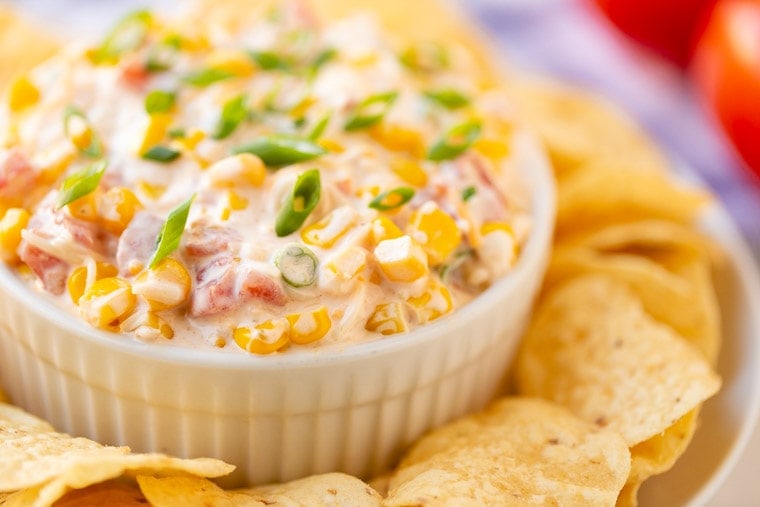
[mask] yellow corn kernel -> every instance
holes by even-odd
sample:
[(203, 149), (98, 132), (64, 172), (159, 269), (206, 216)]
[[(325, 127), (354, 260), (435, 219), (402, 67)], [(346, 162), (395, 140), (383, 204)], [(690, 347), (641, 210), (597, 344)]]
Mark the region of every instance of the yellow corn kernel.
[(451, 216), (440, 209), (433, 201), (426, 203), (417, 210), (410, 221), (410, 233), (422, 246), (429, 257), (431, 265), (438, 265), (445, 261), (449, 256), (461, 243), (461, 232), (456, 222)]
[(510, 148), (507, 142), (498, 139), (488, 138), (480, 138), (473, 144), (473, 148), (481, 154), (486, 157), (493, 160), (500, 160), (506, 158), (510, 153)]
[(220, 216), (222, 221), (228, 221), (233, 211), (238, 211), (246, 209), (249, 204), (249, 200), (233, 191), (229, 190), (225, 197), (226, 202), (222, 209)]
[(99, 262), (95, 264), (95, 274), (91, 277), (87, 266), (81, 266), (73, 270), (67, 281), (67, 289), (73, 303), (79, 304), (80, 299), (88, 287), (88, 279), (90, 285), (96, 281), (104, 278), (115, 277), (118, 273), (117, 268), (111, 264)]
[(206, 66), (211, 68), (226, 72), (239, 77), (246, 77), (250, 76), (255, 72), (256, 68), (250, 57), (241, 51), (226, 49), (213, 51), (206, 59)]
[(309, 109), (317, 102), (316, 98), (310, 96), (306, 96), (300, 101), (290, 110), (289, 114), (292, 119), (296, 119), (303, 118)]
[(102, 194), (97, 199), (97, 210), (101, 223), (105, 229), (114, 234), (119, 235), (123, 232), (131, 221), (137, 211), (142, 208), (142, 204), (132, 191), (123, 187), (115, 187)]
[(183, 136), (178, 138), (175, 140), (181, 148), (188, 150), (194, 150), (200, 142), (206, 138), (206, 133), (201, 130), (197, 129), (192, 129)]
[(411, 185), (418, 187), (422, 187), (426, 185), (428, 180), (427, 174), (418, 163), (412, 160), (404, 158), (397, 158), (391, 164), (391, 168), (393, 172), (403, 180)]
[(290, 322), (285, 318), (279, 318), (281, 319), (269, 320), (257, 325), (252, 329), (245, 327), (238, 327), (233, 332), (233, 339), (239, 347), (249, 352), (262, 355), (276, 352), (287, 346), (290, 340), (291, 331), (290, 328)]
[(333, 257), (325, 265), (324, 269), (335, 275), (340, 281), (348, 281), (355, 277), (364, 270), (367, 265), (367, 257), (368, 253), (364, 248), (353, 246), (342, 251)]
[(327, 138), (323, 138), (318, 141), (318, 143), (321, 147), (330, 152), (339, 154), (345, 152), (345, 147), (339, 142), (335, 140)]
[(404, 314), (402, 305), (397, 302), (392, 303), (382, 304), (376, 306), (375, 310), (365, 324), (365, 329), (370, 331), (377, 332), (383, 335), (389, 335), (396, 334), (408, 331), (408, 324)]
[(130, 284), (125, 280), (114, 277), (109, 277), (97, 281), (87, 288), (79, 301), (79, 307), (80, 313), (85, 320), (95, 327), (109, 329), (128, 316), (134, 311), (136, 304), (136, 296), (132, 293)]
[(139, 180), (137, 183), (137, 187), (141, 194), (145, 196), (152, 200), (157, 200), (161, 198), (166, 191), (166, 185), (154, 184), (150, 183), (144, 180)]
[(156, 267), (145, 271), (138, 276), (134, 283), (133, 292), (145, 299), (152, 311), (161, 311), (177, 307), (185, 303), (189, 296), (192, 281), (189, 273), (183, 264), (171, 257), (167, 257), (158, 263)]
[(167, 113), (157, 113), (149, 116), (148, 121), (148, 125), (143, 136), (138, 152), (139, 154), (143, 154), (160, 143), (166, 136), (173, 117)]
[(257, 155), (243, 153), (225, 158), (208, 167), (206, 174), (208, 179), (215, 187), (228, 188), (238, 187), (242, 185), (248, 185), (256, 187), (260, 187), (263, 183), (266, 176), (266, 167), (262, 161)]
[(391, 124), (384, 123), (369, 130), (373, 139), (391, 151), (405, 152), (417, 158), (424, 158), (426, 151), (426, 144), (423, 135), (418, 131), (401, 125), (390, 123)]
[(443, 284), (431, 278), (426, 291), (419, 296), (409, 298), (407, 302), (414, 310), (420, 323), (424, 323), (432, 321), (448, 313), (452, 310), (453, 306), (451, 295), (447, 287)]
[(294, 343), (303, 345), (311, 343), (321, 339), (328, 333), (331, 328), (332, 324), (327, 308), (323, 306), (318, 309), (310, 312), (299, 314), (291, 314), (286, 316), (291, 328), (290, 340)]
[(390, 280), (396, 282), (413, 282), (428, 273), (427, 255), (420, 245), (407, 235), (396, 238), (381, 241), (374, 250), (374, 254), (384, 275)]
[(35, 104), (39, 101), (40, 93), (36, 86), (25, 76), (17, 79), (11, 84), (8, 93), (8, 104), (11, 111), (17, 112)]
[(98, 218), (96, 199), (98, 192), (96, 191), (77, 199), (67, 205), (67, 209), (72, 216), (80, 220), (91, 222), (96, 222)]
[(483, 236), (495, 231), (501, 231), (506, 233), (511, 236), (515, 236), (511, 225), (507, 223), (501, 222), (486, 222), (481, 226), (480, 230), (480, 234)]
[(358, 56), (350, 61), (355, 66), (360, 68), (365, 67), (373, 66), (377, 63), (379, 58), (377, 53), (371, 52)]
[(78, 150), (86, 150), (91, 146), (94, 134), (91, 126), (83, 117), (76, 115), (70, 118), (67, 123), (69, 140)]
[(371, 222), (370, 234), (371, 240), (374, 246), (384, 240), (397, 238), (403, 235), (402, 231), (399, 228), (391, 219), (386, 216), (380, 216)]
[(0, 260), (6, 263), (15, 263), (19, 260), (16, 252), (21, 241), (21, 232), (27, 225), (30, 218), (30, 213), (24, 209), (20, 208), (12, 208), (7, 210), (0, 221)]
[(305, 243), (323, 248), (330, 248), (355, 224), (357, 216), (357, 212), (348, 205), (337, 208), (317, 222), (303, 229), (301, 235), (302, 239)]

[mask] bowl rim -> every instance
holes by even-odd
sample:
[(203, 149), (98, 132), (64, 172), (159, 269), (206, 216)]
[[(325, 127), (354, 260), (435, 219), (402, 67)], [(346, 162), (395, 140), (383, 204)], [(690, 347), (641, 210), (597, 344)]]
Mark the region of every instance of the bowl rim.
[(74, 337), (110, 351), (169, 364), (191, 365), (198, 368), (223, 368), (227, 370), (276, 370), (337, 365), (379, 355), (386, 355), (426, 344), (446, 334), (446, 328), (451, 326), (452, 319), (472, 320), (498, 304), (507, 293), (519, 297), (519, 288), (525, 285), (526, 279), (535, 269), (535, 264), (547, 261), (553, 233), (556, 205), (556, 190), (553, 172), (546, 153), (535, 136), (527, 131), (519, 131), (520, 155), (528, 161), (516, 169), (531, 194), (532, 229), (512, 271), (450, 315), (406, 333), (359, 343), (337, 344), (319, 348), (294, 351), (280, 355), (259, 356), (248, 354), (238, 354), (223, 350), (187, 347), (143, 342), (135, 338), (115, 339), (116, 335), (89, 326), (76, 316), (59, 307), (44, 294), (38, 292), (14, 274), (14, 269), (0, 262), (0, 292), (15, 300), (37, 317), (64, 330)]

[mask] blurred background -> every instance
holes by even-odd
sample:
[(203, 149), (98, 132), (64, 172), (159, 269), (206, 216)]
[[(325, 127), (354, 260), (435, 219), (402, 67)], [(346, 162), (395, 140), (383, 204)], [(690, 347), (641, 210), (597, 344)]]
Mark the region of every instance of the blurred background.
[[(512, 67), (550, 76), (600, 93), (634, 117), (672, 159), (679, 170), (697, 178), (714, 191), (742, 231), (756, 259), (760, 263), (760, 67), (760, 0), (457, 0), (489, 35)], [(65, 36), (97, 37), (125, 12), (150, 4), (171, 10), (178, 3), (166, 0), (0, 0), (0, 4), (12, 5), (47, 23)], [(760, 432), (756, 432), (753, 443), (710, 505), (751, 505), (760, 495), (760, 483), (753, 477), (760, 466)]]

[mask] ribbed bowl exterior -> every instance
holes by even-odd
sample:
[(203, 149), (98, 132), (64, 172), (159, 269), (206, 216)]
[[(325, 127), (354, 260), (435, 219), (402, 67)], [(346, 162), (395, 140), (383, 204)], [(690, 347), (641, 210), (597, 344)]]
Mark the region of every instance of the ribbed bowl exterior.
[(225, 480), (227, 487), (288, 480), (311, 474), (339, 470), (365, 478), (384, 471), (407, 445), (430, 429), (463, 414), (482, 408), (503, 387), (506, 371), (526, 321), (548, 257), (554, 212), (554, 191), (549, 169), (538, 149), (531, 151), (529, 182), (535, 191), (534, 231), (514, 272), (456, 313), (406, 335), (345, 348), (263, 358), (203, 352), (141, 343), (92, 330), (57, 308), (44, 297), (29, 289), (7, 269), (0, 266), (0, 382), (18, 405), (49, 421), (60, 430), (113, 445), (127, 445), (135, 451), (156, 451), (184, 457), (214, 456), (238, 466), (234, 474)]

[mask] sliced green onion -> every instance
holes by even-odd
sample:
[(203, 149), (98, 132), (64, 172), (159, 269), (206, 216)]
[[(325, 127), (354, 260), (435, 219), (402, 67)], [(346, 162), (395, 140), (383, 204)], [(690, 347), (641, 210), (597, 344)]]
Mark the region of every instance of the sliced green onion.
[(329, 48), (322, 51), (315, 57), (314, 61), (310, 64), (309, 69), (309, 75), (313, 77), (317, 74), (322, 67), (337, 57), (338, 51), (334, 48)]
[(105, 159), (94, 162), (83, 169), (67, 177), (63, 182), (59, 191), (59, 198), (57, 204), (57, 208), (59, 209), (91, 193), (97, 188), (104, 173), (108, 165), (107, 161)]
[(145, 70), (150, 73), (162, 72), (171, 68), (177, 52), (181, 49), (182, 41), (181, 37), (175, 34), (167, 36), (158, 46), (151, 49), (145, 64)]
[(407, 48), (399, 57), (400, 61), (411, 70), (423, 72), (433, 72), (446, 69), (450, 66), (450, 57), (448, 51), (443, 45), (432, 42), (421, 42)]
[(315, 283), (317, 276), (318, 257), (309, 249), (302, 245), (294, 243), (286, 246), (278, 253), (275, 259), (275, 265), (280, 271), (285, 282), (294, 287), (303, 287), (311, 285)]
[(379, 195), (369, 203), (369, 207), (377, 210), (384, 211), (395, 209), (407, 203), (414, 197), (415, 193), (414, 189), (407, 187), (399, 187), (383, 193)]
[(178, 248), (187, 220), (190, 208), (195, 197), (193, 194), (191, 197), (171, 211), (160, 232), (156, 240), (156, 245), (155, 250), (149, 262), (149, 266), (152, 270), (157, 266), (159, 262), (168, 256)]
[(221, 69), (213, 68), (207, 68), (188, 75), (183, 78), (183, 81), (191, 85), (198, 87), (206, 87), (220, 81), (234, 77), (233, 73)]
[(280, 167), (313, 159), (326, 153), (322, 147), (307, 139), (281, 134), (277, 134), (258, 138), (233, 150), (233, 154), (250, 153), (258, 156), (268, 167)]
[(187, 134), (185, 129), (181, 127), (176, 127), (169, 130), (168, 133), (169, 138), (174, 139), (182, 138), (186, 137)]
[(280, 210), (276, 219), (275, 227), (275, 231), (278, 237), (286, 236), (294, 232), (300, 228), (306, 219), (318, 204), (321, 193), (321, 186), (320, 173), (318, 169), (312, 169), (305, 172), (299, 176), (292, 191)]
[(224, 104), (221, 114), (212, 137), (217, 140), (224, 139), (233, 133), (248, 115), (247, 101), (247, 97), (244, 93), (230, 100)]
[(443, 88), (445, 89), (432, 90), (425, 92), (424, 96), (430, 100), (448, 109), (453, 110), (459, 109), (468, 106), (471, 102), (470, 98), (458, 91), (450, 88)]
[(460, 251), (454, 254), (454, 257), (450, 263), (442, 265), (439, 269), (439, 275), (442, 282), (447, 283), (451, 273), (463, 265), (466, 260), (473, 255), (474, 252), (471, 248), (466, 250)]
[(92, 56), (93, 62), (97, 64), (108, 63), (112, 62), (124, 53), (137, 48), (144, 42), (149, 28), (152, 21), (152, 15), (147, 11), (139, 11), (128, 15), (120, 21), (106, 37), (100, 47), (96, 49)]
[(89, 120), (82, 111), (74, 106), (68, 106), (64, 112), (64, 131), (70, 139), (73, 134), (71, 131), (71, 123), (78, 120), (82, 121), (89, 130), (90, 142), (87, 146), (83, 148), (79, 147), (79, 151), (86, 156), (93, 158), (100, 158), (103, 154), (102, 145), (98, 136)]
[(140, 156), (144, 159), (164, 163), (168, 163), (173, 161), (180, 157), (181, 152), (165, 146), (158, 145), (151, 148)]
[(482, 130), (482, 124), (476, 121), (469, 121), (453, 127), (440, 139), (431, 147), (427, 158), (432, 161), (441, 161), (455, 159), (470, 148), (475, 141), (479, 138)]
[(354, 131), (370, 127), (380, 122), (388, 112), (398, 97), (398, 92), (388, 92), (371, 96), (364, 100), (354, 109), (353, 113), (344, 126), (345, 131)]
[(471, 186), (466, 187), (462, 192), (462, 200), (465, 202), (469, 201), (472, 197), (476, 195), (477, 191), (476, 187), (471, 185)]
[(161, 90), (154, 90), (147, 95), (145, 101), (145, 110), (150, 115), (169, 112), (174, 106), (176, 97), (174, 93)]
[(273, 51), (250, 51), (249, 54), (250, 58), (263, 70), (268, 71), (278, 70), (283, 71), (290, 71), (293, 67), (293, 62), (289, 59)]
[(309, 134), (308, 137), (309, 140), (314, 142), (318, 141), (323, 134), (329, 124), (332, 114), (328, 113), (317, 122)]

